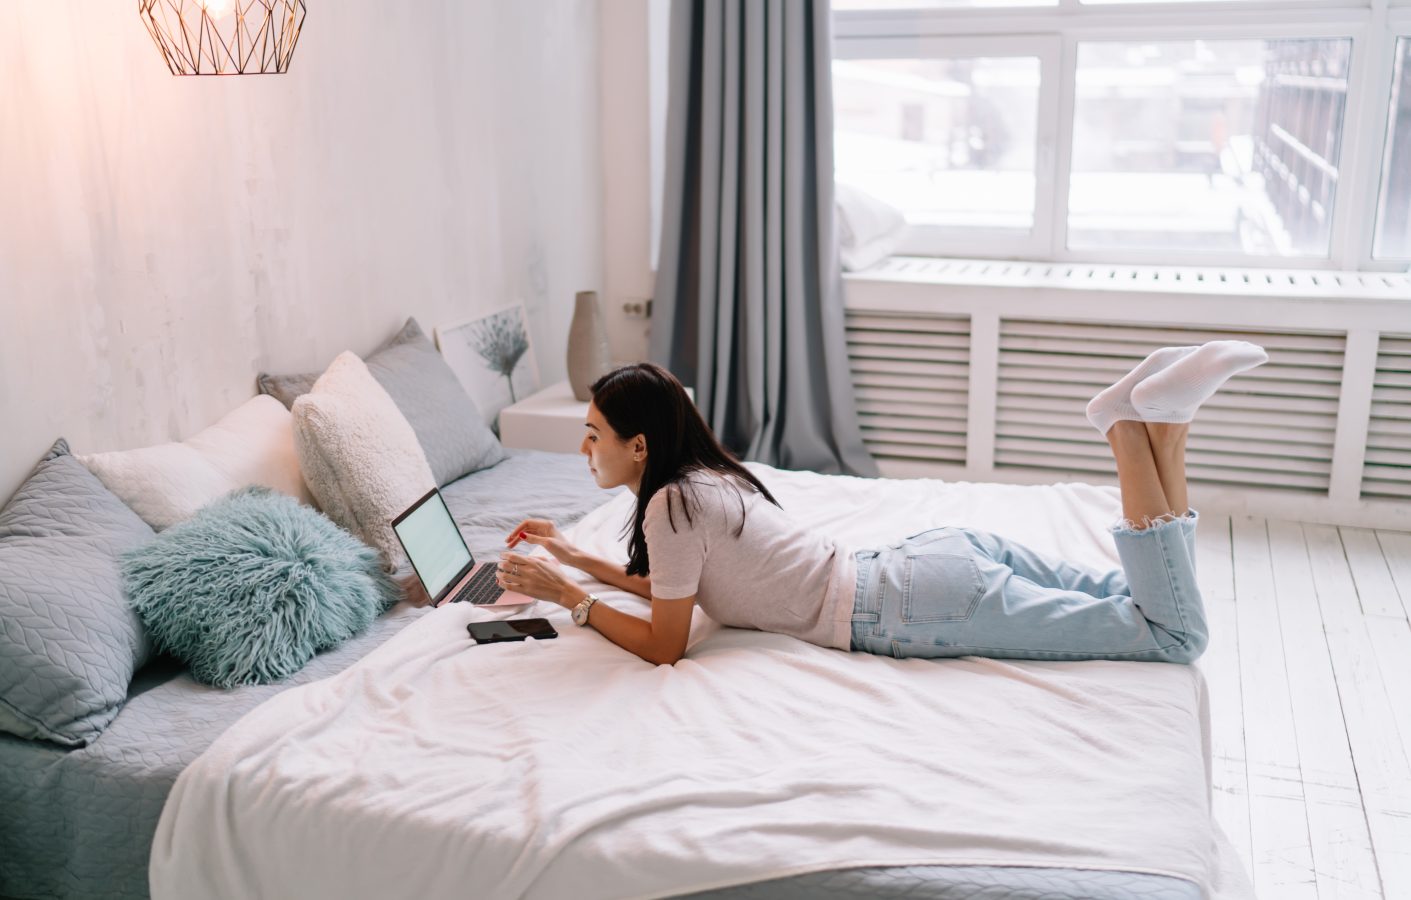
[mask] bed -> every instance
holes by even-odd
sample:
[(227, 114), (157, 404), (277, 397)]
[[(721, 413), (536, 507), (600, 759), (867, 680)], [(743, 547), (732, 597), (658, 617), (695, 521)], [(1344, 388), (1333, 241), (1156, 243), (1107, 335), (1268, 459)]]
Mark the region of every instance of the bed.
[[(718, 627), (697, 610), (687, 665), (657, 670), (569, 621), (567, 611), (541, 604), (530, 612), (553, 620), (562, 638), (544, 645), (466, 646), (463, 619), (505, 617), (487, 610), (394, 608), (367, 633), (316, 660), (286, 684), (226, 692), (200, 687), (168, 660), (140, 672), (124, 711), (97, 743), (73, 752), (17, 740), (0, 740), (0, 894), (8, 896), (158, 896), (380, 893), (382, 876), (394, 878), (393, 894), (508, 896), (876, 897), (1149, 897), (1173, 900), (1252, 895), (1227, 842), (1209, 816), (1209, 718), (1198, 668), (1157, 664), (894, 660), (816, 648), (785, 637)], [(977, 701), (976, 730), (994, 717), (983, 712), (985, 684), (1096, 709), (1092, 727), (1106, 727), (1097, 691), (1115, 691), (1138, 717), (1154, 700), (1166, 706), (1160, 747), (1105, 746), (1070, 721), (1027, 713), (1035, 741), (1063, 735), (1092, 743), (1094, 771), (1122, 754), (1148, 752), (1173, 764), (1142, 772), (1146, 796), (1134, 794), (1123, 814), (1130, 823), (1151, 819), (1152, 797), (1164, 798), (1171, 825), (1147, 837), (1177, 836), (1178, 852), (1157, 867), (1144, 860), (1097, 859), (1085, 845), (974, 855), (964, 836), (984, 811), (959, 809), (961, 790), (940, 791), (918, 798), (948, 837), (920, 834), (909, 854), (851, 842), (859, 835), (791, 827), (768, 811), (789, 806), (785, 793), (829, 795), (839, 784), (801, 784), (793, 766), (754, 769), (749, 789), (714, 756), (712, 780), (654, 810), (632, 816), (623, 791), (592, 811), (570, 790), (542, 807), (505, 805), (503, 794), (466, 789), (493, 784), (548, 788), (531, 761), (550, 744), (522, 745), (517, 769), (505, 767), (506, 733), (524, 741), (552, 732), (597, 755), (582, 761), (574, 784), (652, 771), (649, 721), (671, 720), (671, 704), (655, 719), (617, 704), (594, 707), (585, 686), (635, 691), (656, 681), (692, 695), (693, 722), (673, 721), (678, 732), (709, 726), (724, 734), (762, 707), (781, 730), (759, 723), (751, 741), (797, 759), (798, 746), (777, 740), (785, 732), (805, 742), (833, 695), (859, 695), (929, 728), (926, 704), (898, 704), (897, 684), (943, 685), (940, 695)], [(1103, 526), (1117, 514), (1115, 490), (1081, 485), (1030, 487), (962, 483), (865, 481), (754, 467), (783, 503), (859, 546), (879, 545), (938, 524), (961, 523), (989, 529), (1093, 565), (1116, 564)], [(631, 496), (607, 497), (589, 481), (581, 457), (523, 451), (446, 489), (447, 499), (476, 553), (495, 552), (505, 531), (525, 515), (548, 515), (571, 527), (573, 539), (603, 555), (622, 555), (621, 527)], [(264, 742), (293, 716), (311, 727), (331, 710), (336, 721), (259, 759), (244, 741)], [(481, 738), (466, 745), (467, 732), (441, 732), (426, 712), (462, 707), (473, 712)], [(1002, 842), (1004, 822), (1051, 806), (1020, 794), (989, 829)], [(507, 708), (508, 696), (525, 702), (558, 696), (558, 706), (533, 709), (546, 731), (523, 730), (526, 706)], [(535, 680), (551, 671), (544, 663), (566, 666), (575, 689), (556, 691)], [(644, 615), (647, 604), (621, 592), (599, 590), (613, 604)], [(918, 756), (913, 735), (897, 730), (897, 756)], [(738, 697), (739, 673), (753, 673), (760, 694)], [(421, 719), (400, 723), (386, 711), (423, 706)], [(331, 836), (322, 850), (304, 843), (309, 827)], [(452, 704), (430, 686), (459, 685)], [(716, 843), (700, 843), (703, 832), (728, 825)], [(682, 832), (672, 816), (704, 823)], [(321, 851), (339, 859), (336, 868), (319, 865)], [(557, 825), (591, 811), (568, 833)], [(387, 814), (411, 795), (415, 808)], [(496, 823), (486, 803), (511, 817)], [(724, 819), (700, 813), (734, 807)], [(377, 834), (368, 853), (357, 842)], [(476, 753), (501, 754), (498, 766)], [(496, 687), (515, 680), (517, 695)], [(771, 685), (768, 671), (788, 673)]]

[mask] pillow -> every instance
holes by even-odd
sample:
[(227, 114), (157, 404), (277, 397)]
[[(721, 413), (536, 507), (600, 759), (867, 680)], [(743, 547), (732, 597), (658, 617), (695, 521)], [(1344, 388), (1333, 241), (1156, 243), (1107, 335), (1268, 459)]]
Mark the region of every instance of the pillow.
[(436, 484), (416, 435), (391, 398), (356, 355), (346, 351), (338, 356), (309, 392), (294, 402), (295, 442), (303, 472), (315, 497), (331, 519), (383, 553), (388, 569), (396, 569), (406, 557), (389, 523)]
[(381, 569), (377, 553), (337, 527), (320, 513), (266, 487), (254, 486), (235, 491), (123, 557), (122, 570), (130, 600), (158, 647), (188, 663), (196, 680), (223, 688), (279, 681), (301, 669), (317, 652), (331, 648), (359, 633), (398, 599), (396, 584)]
[(895, 253), (906, 233), (907, 223), (903, 213), (889, 204), (859, 189), (843, 183), (835, 183), (835, 198), (838, 220), (838, 236), (840, 263), (845, 271), (860, 271)]
[[(468, 473), (492, 466), (505, 458), (505, 451), (448, 364), (412, 317), (401, 330), (365, 360), (368, 368), (391, 397), (413, 429), (430, 466), (438, 486), (447, 484)], [(312, 374), (277, 376), (262, 374), (256, 379), (260, 389), (292, 408), (295, 398), (310, 391), (317, 376)]]
[(255, 396), (192, 438), (180, 443), (167, 443), (133, 450), (82, 455), (77, 457), (113, 492), (158, 532), (190, 517), (203, 506), (239, 487), (262, 484), (308, 503), (314, 502), (301, 473), (294, 443), (291, 414), (270, 397)]
[(306, 373), (287, 375), (273, 375), (262, 373), (257, 376), (257, 388), (260, 394), (272, 396), (290, 410), (296, 399), (311, 390), (320, 373)]
[(141, 623), (123, 599), (119, 554), (153, 539), (153, 530), (69, 453), (68, 444), (60, 438), (0, 512), (0, 730), (23, 738), (48, 740), (69, 747), (84, 746), (96, 739), (118, 713), (126, 697), (132, 674), (145, 663), (151, 649)]

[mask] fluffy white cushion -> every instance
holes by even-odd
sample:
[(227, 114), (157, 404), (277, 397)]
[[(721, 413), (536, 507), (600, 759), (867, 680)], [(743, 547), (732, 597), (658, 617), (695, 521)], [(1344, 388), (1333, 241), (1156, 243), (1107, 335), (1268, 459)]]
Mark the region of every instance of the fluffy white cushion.
[(907, 223), (904, 214), (896, 208), (874, 196), (847, 184), (835, 183), (835, 203), (837, 211), (840, 264), (845, 271), (860, 271), (895, 253), (906, 233)]
[(79, 455), (78, 459), (112, 492), (154, 529), (160, 531), (192, 516), (198, 509), (236, 489), (252, 485), (263, 485), (312, 505), (313, 498), (303, 478), (295, 450), (291, 414), (275, 398), (259, 394), (189, 440), (124, 451)]
[(413, 428), (358, 355), (346, 351), (338, 356), (310, 390), (293, 403), (295, 444), (304, 475), (327, 516), (381, 552), (388, 570), (401, 566), (406, 557), (391, 527), (391, 520), (436, 485), (435, 480)]

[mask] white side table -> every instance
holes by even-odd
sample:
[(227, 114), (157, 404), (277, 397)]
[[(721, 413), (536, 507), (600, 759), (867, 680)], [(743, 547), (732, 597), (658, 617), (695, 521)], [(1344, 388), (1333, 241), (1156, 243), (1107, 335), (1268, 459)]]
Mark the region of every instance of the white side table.
[[(515, 404), (502, 408), (499, 415), (499, 422), (501, 443), (506, 447), (568, 453), (576, 453), (583, 439), (588, 403), (575, 400), (567, 380), (549, 386)], [(686, 387), (687, 392), (694, 402), (693, 389)]]

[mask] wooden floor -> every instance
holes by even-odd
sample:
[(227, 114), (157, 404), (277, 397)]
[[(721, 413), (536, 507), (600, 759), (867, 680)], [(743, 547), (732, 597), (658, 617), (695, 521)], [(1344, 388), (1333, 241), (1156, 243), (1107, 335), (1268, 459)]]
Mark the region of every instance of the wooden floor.
[(1215, 815), (1238, 850), (1262, 900), (1298, 900), (1302, 898), (1411, 898), (1411, 571), (1411, 534), (1242, 517), (1201, 516), (1197, 566), (1212, 632), (1209, 649), (1199, 662), (1211, 687)]

